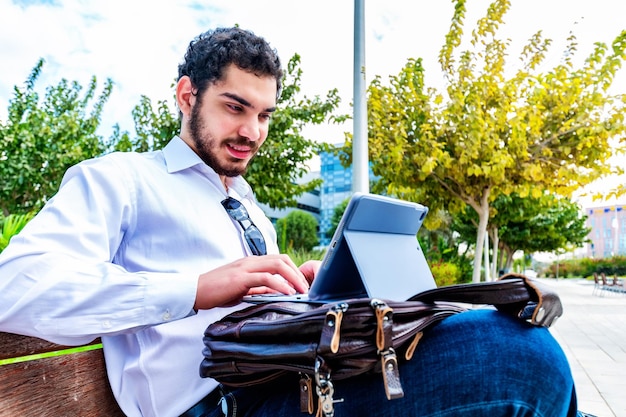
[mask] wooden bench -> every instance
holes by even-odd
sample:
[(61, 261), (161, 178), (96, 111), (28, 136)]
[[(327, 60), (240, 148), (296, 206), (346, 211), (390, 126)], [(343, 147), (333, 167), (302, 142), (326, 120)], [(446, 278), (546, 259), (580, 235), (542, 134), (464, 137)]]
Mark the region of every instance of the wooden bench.
[[(76, 347), (61, 346), (39, 339), (0, 332), (0, 417), (30, 416), (47, 417), (124, 417), (115, 400), (107, 379), (103, 353), (99, 340), (92, 343), (83, 351), (76, 351)], [(50, 353), (62, 351), (62, 355), (33, 359), (29, 356)], [(11, 363), (3, 363), (12, 358), (20, 358)]]

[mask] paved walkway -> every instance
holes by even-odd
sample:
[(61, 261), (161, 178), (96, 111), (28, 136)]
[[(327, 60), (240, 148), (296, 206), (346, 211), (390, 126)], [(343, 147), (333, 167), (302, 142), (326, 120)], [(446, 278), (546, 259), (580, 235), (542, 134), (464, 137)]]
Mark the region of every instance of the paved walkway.
[(577, 389), (580, 410), (601, 417), (626, 417), (626, 295), (606, 292), (594, 295), (594, 282), (580, 279), (540, 279), (544, 284), (552, 287), (558, 292), (564, 307), (564, 315), (552, 326), (551, 331), (563, 348), (569, 359)]

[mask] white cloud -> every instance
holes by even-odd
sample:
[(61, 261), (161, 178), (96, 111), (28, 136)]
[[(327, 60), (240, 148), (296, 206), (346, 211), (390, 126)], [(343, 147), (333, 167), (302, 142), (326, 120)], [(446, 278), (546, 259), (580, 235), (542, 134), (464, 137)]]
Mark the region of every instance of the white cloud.
[[(109, 77), (116, 82), (116, 93), (132, 99), (143, 93), (154, 99), (168, 99), (172, 95), (170, 84), (176, 74), (176, 67), (192, 37), (212, 26), (238, 24), (267, 38), (286, 62), (295, 52), (301, 55), (304, 72), (303, 89), (311, 94), (321, 94), (338, 86), (346, 104), (351, 101), (352, 87), (353, 2), (324, 0), (312, 2), (277, 0), (268, 3), (249, 0), (215, 0), (203, 2), (175, 2), (140, 0), (85, 1), (58, 0), (59, 6), (40, 5), (23, 8), (8, 0), (0, 0), (0, 46), (3, 52), (2, 76), (0, 80), (0, 109), (4, 108), (13, 85), (21, 83), (40, 56), (48, 60), (44, 75), (51, 80), (64, 77), (85, 82), (92, 74), (103, 80)], [(449, 26), (453, 5), (450, 1), (406, 0), (366, 1), (366, 74), (369, 81), (377, 74), (385, 79), (391, 74), (396, 74), (409, 57), (424, 57), (428, 78), (435, 84), (439, 75), (437, 56)], [(624, 26), (620, 20), (626, 13), (626, 3), (619, 0), (528, 0), (513, 3), (503, 30), (519, 48), (536, 30), (543, 29), (545, 34), (555, 40), (547, 65), (558, 64), (569, 31), (573, 29), (580, 39), (579, 57), (585, 57), (595, 41), (610, 42)], [(472, 28), (474, 20), (483, 15), (489, 2), (485, 0), (469, 0), (466, 28)], [(128, 114), (137, 101), (125, 102), (121, 101), (115, 105), (118, 114)]]

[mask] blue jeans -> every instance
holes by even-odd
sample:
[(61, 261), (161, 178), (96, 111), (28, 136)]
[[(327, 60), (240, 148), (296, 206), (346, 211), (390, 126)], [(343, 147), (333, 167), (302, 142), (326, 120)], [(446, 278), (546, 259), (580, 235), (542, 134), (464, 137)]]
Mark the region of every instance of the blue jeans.
[[(535, 327), (491, 309), (468, 311), (448, 318), (424, 335), (412, 359), (400, 366), (400, 375), (405, 395), (402, 399), (386, 400), (381, 374), (334, 381), (335, 398), (343, 398), (344, 402), (335, 404), (335, 417), (368, 416), (403, 417), (408, 416), (431, 417), (450, 417), (454, 416), (489, 417), (563, 417), (576, 415), (576, 398), (570, 368), (562, 350), (547, 329)], [(299, 391), (297, 381), (281, 381), (274, 383), (232, 390), (228, 397), (228, 417), (254, 416), (258, 417), (301, 416), (299, 402)], [(208, 417), (220, 417), (224, 415), (220, 407), (204, 415)]]

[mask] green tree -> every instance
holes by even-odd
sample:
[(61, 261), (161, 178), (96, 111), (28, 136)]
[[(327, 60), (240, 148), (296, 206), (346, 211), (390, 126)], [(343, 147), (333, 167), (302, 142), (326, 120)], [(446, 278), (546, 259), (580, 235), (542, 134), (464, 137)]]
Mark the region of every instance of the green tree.
[(285, 252), (289, 250), (294, 251), (311, 251), (319, 242), (317, 235), (318, 224), (314, 216), (301, 210), (294, 210), (276, 222), (276, 231), (281, 252)]
[[(489, 228), (489, 236), (491, 240), (498, 249), (499, 258), (495, 263), (494, 269), (499, 269), (509, 270), (513, 264), (513, 257), (516, 252), (521, 251), (530, 255), (536, 252), (545, 252), (566, 251), (583, 245), (586, 241), (590, 229), (586, 227), (586, 216), (582, 214), (580, 206), (566, 198), (545, 194), (537, 198), (529, 196), (521, 198), (516, 192), (509, 195), (500, 194), (492, 203), (492, 209), (495, 214), (490, 221)], [(469, 208), (464, 214), (456, 216), (453, 228), (461, 236), (469, 241), (476, 236), (477, 214)]]
[(153, 108), (151, 100), (146, 96), (142, 96), (138, 105), (134, 108), (132, 112), (135, 128), (135, 136), (132, 140), (128, 132), (120, 132), (119, 125), (115, 126), (111, 142), (112, 150), (117, 151), (130, 151), (143, 152), (161, 149), (175, 136), (179, 134), (180, 130), (180, 119), (177, 113), (169, 108), (167, 101), (158, 101), (156, 111)]
[[(82, 96), (83, 88), (76, 82), (61, 81), (58, 85), (47, 88), (45, 99), (41, 103), (34, 86), (45, 63), (41, 59), (29, 75), (24, 88), (14, 87), (14, 96), (9, 105), (7, 122), (0, 121), (0, 176), (3, 180), (0, 186), (0, 212), (6, 216), (11, 213), (25, 213), (38, 210), (47, 199), (57, 191), (64, 172), (71, 166), (83, 160), (112, 151), (146, 151), (160, 149), (175, 135), (179, 133), (180, 123), (177, 111), (171, 110), (166, 101), (159, 101), (155, 109), (148, 97), (143, 96), (132, 112), (136, 133), (121, 132), (116, 124), (111, 138), (105, 142), (97, 133), (103, 107), (111, 94), (113, 83), (108, 79), (100, 95), (95, 98), (97, 85), (95, 76)], [(275, 208), (294, 206), (297, 196), (316, 187), (319, 180), (298, 185), (297, 181), (308, 171), (307, 162), (321, 149), (327, 149), (326, 145), (303, 137), (301, 132), (304, 125), (345, 120), (346, 116), (333, 115), (340, 101), (337, 90), (328, 91), (326, 98), (299, 98), (301, 73), (299, 56), (295, 55), (289, 62), (279, 107), (271, 122), (268, 142), (250, 167), (247, 178), (255, 189), (258, 200)]]
[(41, 59), (32, 70), (23, 88), (14, 87), (14, 96), (9, 102), (7, 122), (0, 121), (0, 177), (3, 181), (0, 185), (0, 213), (6, 216), (11, 213), (24, 214), (39, 208), (57, 191), (64, 172), (71, 166), (84, 159), (101, 154), (107, 146), (96, 132), (99, 126), (102, 110), (110, 95), (113, 85), (111, 80), (107, 80), (100, 94), (96, 97), (97, 84), (96, 77), (92, 78), (84, 93), (80, 84), (63, 79), (56, 85), (47, 88), (44, 99), (40, 102), (39, 95), (35, 90), (35, 84), (42, 71), (45, 60)]
[[(582, 214), (580, 206), (565, 198), (559, 198), (552, 195), (544, 195), (539, 198), (521, 198), (515, 194), (496, 199), (495, 204), (497, 212), (498, 222), (502, 225), (498, 228), (500, 247), (505, 255), (501, 264), (501, 268), (510, 269), (513, 261), (513, 256), (518, 250), (526, 253), (568, 251), (574, 248), (583, 246), (591, 229), (586, 227), (586, 216)], [(501, 219), (506, 219), (505, 223)]]
[[(494, 0), (469, 37), (470, 49), (460, 51), (466, 7), (464, 0), (457, 0), (451, 26), (438, 57), (448, 85), (442, 94), (425, 86), (421, 59), (410, 59), (398, 75), (390, 77), (390, 85), (386, 86), (378, 76), (368, 88), (369, 155), (373, 171), (381, 179), (373, 190), (426, 204), (433, 210), (443, 209), (454, 215), (469, 206), (479, 215), (475, 249), (473, 281), (479, 281), (484, 240), (492, 210), (491, 203), (498, 195), (518, 192), (521, 197), (531, 194), (538, 198), (545, 190), (567, 197), (575, 190), (609, 173), (621, 173), (623, 168), (607, 164), (610, 157), (625, 150), (625, 97), (609, 95), (609, 88), (625, 57), (626, 31), (621, 33), (609, 47), (599, 42), (580, 68), (574, 67), (573, 58), (577, 46), (575, 36), (571, 34), (563, 62), (547, 72), (538, 72), (551, 41), (538, 32), (530, 39), (521, 52), (521, 68), (511, 73), (505, 64), (510, 41), (498, 39), (497, 33), (510, 6), (507, 0)], [(437, 227), (428, 218), (428, 227)], [(621, 140), (617, 146), (612, 140)]]

